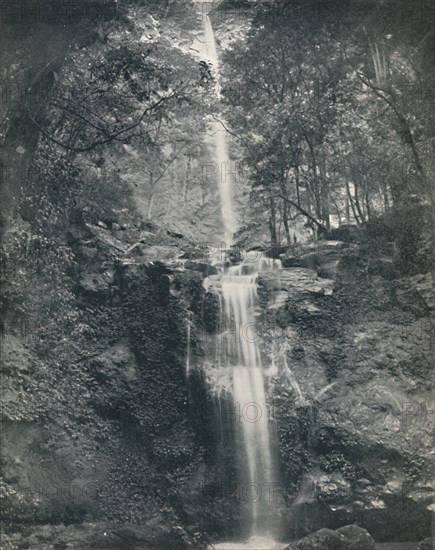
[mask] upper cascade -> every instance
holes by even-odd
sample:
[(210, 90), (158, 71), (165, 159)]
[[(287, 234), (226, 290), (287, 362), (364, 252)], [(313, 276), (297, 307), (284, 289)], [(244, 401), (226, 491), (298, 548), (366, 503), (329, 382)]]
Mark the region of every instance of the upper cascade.
[[(210, 138), (214, 152), (214, 164), (212, 172), (217, 177), (217, 183), (221, 204), (221, 210), (223, 223), (225, 244), (228, 248), (233, 242), (234, 234), (237, 229), (237, 225), (233, 207), (233, 183), (234, 167), (231, 165), (228, 152), (227, 133), (224, 126), (217, 120), (213, 120), (210, 124)], [(204, 20), (204, 47), (201, 53), (213, 68), (215, 79), (215, 87), (217, 96), (220, 97), (221, 84), (220, 84), (219, 61), (214, 33), (210, 19), (207, 14)]]

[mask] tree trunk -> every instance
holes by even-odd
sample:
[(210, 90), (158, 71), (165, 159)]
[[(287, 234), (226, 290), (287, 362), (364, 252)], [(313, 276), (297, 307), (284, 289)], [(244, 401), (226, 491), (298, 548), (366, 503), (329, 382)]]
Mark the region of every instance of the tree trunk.
[(275, 203), (273, 198), (271, 198), (270, 201), (270, 212), (269, 225), (271, 238), (271, 242), (272, 246), (276, 246), (278, 244), (276, 228), (276, 210)]
[(332, 200), (332, 203), (335, 208), (336, 213), (338, 221), (338, 225), (341, 226), (342, 224), (342, 217), (339, 205), (336, 200)]
[[(307, 182), (306, 191), (306, 208), (307, 212), (311, 215), (313, 211), (311, 197), (311, 192), (308, 184)], [(301, 206), (299, 205), (298, 205), (299, 207)]]
[(351, 206), (353, 215), (355, 220), (357, 224), (360, 224), (361, 222), (359, 219), (356, 211), (354, 202), (351, 195), (349, 183), (346, 179), (346, 188), (348, 201), (349, 201)]
[(390, 205), (389, 206), (388, 190), (384, 189), (382, 191), (383, 195), (384, 205), (384, 210), (385, 212), (389, 209)]
[(322, 203), (320, 194), (318, 188), (315, 188), (314, 191), (315, 206), (315, 210), (317, 218), (323, 221), (322, 210)]
[(369, 198), (369, 194), (366, 190), (365, 197), (365, 201), (367, 216), (368, 221), (371, 217), (371, 210)]
[(319, 183), (318, 178), (317, 161), (316, 156), (313, 145), (310, 140), (306, 134), (303, 135), (308, 146), (311, 159), (311, 167), (313, 178), (312, 184), (307, 183), (307, 190), (310, 189), (314, 200), (314, 207), (316, 215), (318, 219), (322, 219), (321, 202), (318, 185)]
[(326, 162), (325, 155), (321, 153), (319, 167), (321, 182), (320, 192), (321, 204), (321, 209), (322, 219), (325, 225), (328, 230), (330, 229), (330, 206), (329, 187), (329, 183), (326, 174)]
[(358, 213), (362, 222), (365, 220), (365, 217), (363, 212), (361, 206), (359, 199), (358, 192), (358, 188), (356, 184), (354, 184), (355, 197), (355, 205), (358, 211)]
[(186, 205), (187, 201), (189, 188), (189, 185), (191, 177), (191, 163), (192, 159), (191, 155), (188, 155), (187, 159), (186, 176), (185, 180), (183, 193), (184, 197), (184, 202)]
[(153, 180), (153, 174), (154, 173), (150, 172), (150, 187), (149, 200), (148, 205), (147, 218), (151, 220), (152, 214), (152, 210), (154, 199), (155, 186), (155, 182)]
[(300, 194), (300, 189), (299, 170), (299, 162), (297, 159), (297, 163), (295, 169), (295, 176), (296, 188), (297, 198), (297, 202), (299, 206), (301, 205)]
[(408, 122), (404, 115), (395, 107), (394, 110), (400, 123), (402, 128), (401, 135), (403, 142), (409, 146), (417, 169), (419, 179), (422, 186), (424, 189), (426, 183), (425, 172), (415, 140)]
[(287, 203), (284, 199), (283, 203), (283, 207), (282, 212), (284, 228), (285, 228), (286, 241), (288, 245), (291, 245), (291, 237), (290, 230), (288, 222), (288, 212), (289, 208)]

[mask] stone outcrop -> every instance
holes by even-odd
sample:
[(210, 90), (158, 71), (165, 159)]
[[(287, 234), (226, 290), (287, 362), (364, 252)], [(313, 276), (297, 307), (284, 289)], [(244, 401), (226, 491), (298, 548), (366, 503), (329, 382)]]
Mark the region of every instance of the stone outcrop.
[(174, 528), (165, 525), (165, 520), (161, 515), (156, 517), (139, 526), (134, 524), (125, 523), (119, 524), (106, 522), (94, 523), (84, 523), (78, 525), (48, 525), (37, 528), (30, 534), (22, 534), (6, 535), (1, 539), (5, 549), (56, 548), (92, 548), (104, 550), (135, 549), (159, 550), (163, 548), (171, 549), (198, 548), (195, 540), (180, 527)]
[[(185, 532), (178, 518), (185, 504), (178, 497), (203, 461), (203, 445), (200, 430), (201, 417), (196, 418), (189, 405), (185, 374), (186, 331), (188, 312), (202, 303), (204, 274), (214, 270), (200, 257), (186, 259), (181, 257), (193, 246), (188, 240), (155, 227), (123, 229), (97, 221), (71, 227), (70, 244), (76, 257), (70, 272), (74, 282), (74, 310), (66, 310), (65, 315), (75, 315), (71, 333), (64, 333), (55, 356), (38, 355), (32, 342), (19, 333), (19, 324), (5, 320), (5, 328), (12, 331), (3, 337), (2, 391), (5, 405), (2, 431), (5, 444), (0, 488), (5, 547), (16, 548), (51, 547), (144, 548), (183, 548), (193, 544), (192, 535)], [(163, 472), (177, 472), (173, 481), (163, 482)], [(165, 517), (158, 511), (159, 507), (167, 509)]]
[(375, 550), (375, 544), (373, 539), (366, 530), (356, 525), (348, 525), (336, 530), (326, 529), (328, 528), (321, 529), (305, 537), (296, 543), (287, 546), (285, 550)]
[(339, 241), (318, 241), (314, 243), (306, 245), (296, 245), (290, 248), (281, 256), (283, 267), (300, 267), (315, 270), (320, 274), (327, 277), (333, 277), (337, 275), (339, 260), (345, 255), (357, 250), (357, 245), (352, 243), (347, 243)]
[[(282, 349), (291, 373), (290, 378), (284, 367), (278, 377), (274, 392), (283, 477), (282, 491), (289, 507), (289, 516), (295, 518), (290, 533), (339, 526), (356, 520), (378, 540), (420, 540), (429, 531), (435, 490), (429, 474), (432, 441), (430, 411), (433, 407), (431, 389), (431, 340), (433, 317), (432, 277), (430, 273), (404, 277), (370, 269), (370, 257), (361, 246), (324, 242), (319, 245), (319, 253), (300, 248), (300, 253), (283, 259), (283, 265), (299, 265), (261, 274), (259, 292), (262, 308), (260, 319), (260, 334), (266, 334), (270, 325), (280, 328), (275, 334), (275, 350)], [(334, 270), (322, 269), (334, 257)], [(326, 280), (318, 276), (327, 272), (335, 274)], [(296, 384), (300, 388), (301, 398), (294, 389)], [(301, 524), (300, 515), (309, 519)]]

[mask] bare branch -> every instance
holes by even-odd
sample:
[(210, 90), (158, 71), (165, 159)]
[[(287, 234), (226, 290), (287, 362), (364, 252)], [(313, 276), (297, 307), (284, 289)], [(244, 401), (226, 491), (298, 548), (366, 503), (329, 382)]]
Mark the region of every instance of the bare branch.
[[(164, 102), (170, 99), (176, 95), (177, 91), (175, 91), (170, 94), (161, 98), (154, 104), (150, 107), (146, 108), (135, 122), (126, 127), (122, 128), (114, 133), (108, 134), (107, 131), (100, 129), (108, 135), (106, 138), (97, 140), (85, 147), (73, 147), (66, 144), (61, 141), (56, 139), (43, 128), (28, 111), (28, 115), (30, 119), (40, 130), (45, 137), (50, 141), (67, 150), (73, 151), (78, 153), (91, 151), (101, 145), (104, 145), (115, 140), (120, 136), (132, 130), (138, 126), (147, 115), (155, 110)], [(83, 117), (81, 117), (83, 121)]]
[(325, 231), (327, 231), (327, 228), (315, 218), (295, 202), (283, 195), (278, 193), (274, 196), (281, 198), (282, 199), (296, 208), (300, 213), (306, 217), (316, 225), (316, 226)]

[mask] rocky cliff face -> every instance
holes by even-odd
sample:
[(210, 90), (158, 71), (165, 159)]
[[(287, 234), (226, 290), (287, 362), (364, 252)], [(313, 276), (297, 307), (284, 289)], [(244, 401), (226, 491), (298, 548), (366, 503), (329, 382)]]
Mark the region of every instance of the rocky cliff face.
[[(55, 358), (39, 353), (33, 342), (25, 339), (18, 326), (5, 319), (7, 330), (3, 340), (4, 435), (5, 439), (2, 474), (3, 520), (11, 548), (53, 542), (90, 541), (90, 530), (95, 544), (107, 547), (136, 543), (143, 547), (181, 547), (193, 541), (194, 525), (190, 525), (190, 535), (183, 530), (188, 524), (183, 496), (192, 481), (204, 468), (204, 435), (189, 404), (189, 393), (185, 377), (187, 312), (200, 300), (203, 262), (180, 258), (194, 248), (190, 242), (151, 225), (127, 229), (111, 229), (101, 220), (96, 224), (83, 222), (72, 227), (69, 237), (75, 260), (71, 266), (78, 319), (76, 327), (82, 331), (79, 348), (75, 334), (62, 334), (64, 354)], [(89, 521), (99, 524), (96, 528), (86, 526)]]
[[(220, 305), (212, 286), (205, 290), (203, 278), (218, 276), (205, 251), (183, 237), (149, 224), (127, 228), (100, 222), (82, 222), (72, 227), (69, 237), (75, 260), (71, 267), (82, 335), (79, 348), (73, 345), (73, 336), (64, 333), (65, 353), (49, 363), (17, 329), (4, 336), (5, 440), (3, 475), (4, 519), (11, 548), (51, 541), (94, 540), (96, 546), (182, 547), (200, 545), (198, 533), (206, 531), (213, 539), (237, 530), (238, 496), (222, 489), (231, 485), (235, 462), (230, 432), (226, 442), (216, 440), (216, 406), (200, 371), (186, 378), (186, 368), (202, 362), (209, 337), (218, 330)], [(273, 354), (279, 369), (273, 374), (270, 395), (272, 422), (278, 434), (284, 538), (291, 539), (323, 527), (334, 528), (358, 521), (377, 540), (421, 539), (428, 535), (434, 488), (429, 475), (431, 394), (430, 339), (433, 308), (430, 273), (396, 278), (371, 272), (361, 246), (328, 241), (313, 247), (286, 251), (282, 268), (262, 271), (259, 280), (260, 307), (257, 328), (265, 356)]]
[[(288, 253), (283, 265), (293, 265), (278, 272), (262, 274), (260, 282), (263, 301), (262, 323), (266, 330), (279, 327), (278, 344), (291, 370), (290, 378), (297, 381), (301, 394), (295, 391), (283, 370), (276, 379), (273, 394), (275, 418), (279, 437), (283, 488), (290, 518), (289, 529), (295, 533), (310, 532), (319, 527), (337, 527), (354, 521), (363, 526), (378, 540), (405, 540), (413, 537), (417, 540), (429, 532), (434, 490), (430, 474), (432, 393), (431, 340), (433, 317), (432, 277), (430, 273), (392, 279), (388, 270), (374, 273), (369, 259), (359, 246), (335, 242), (325, 242), (300, 254)], [(389, 262), (385, 256), (376, 263)]]

